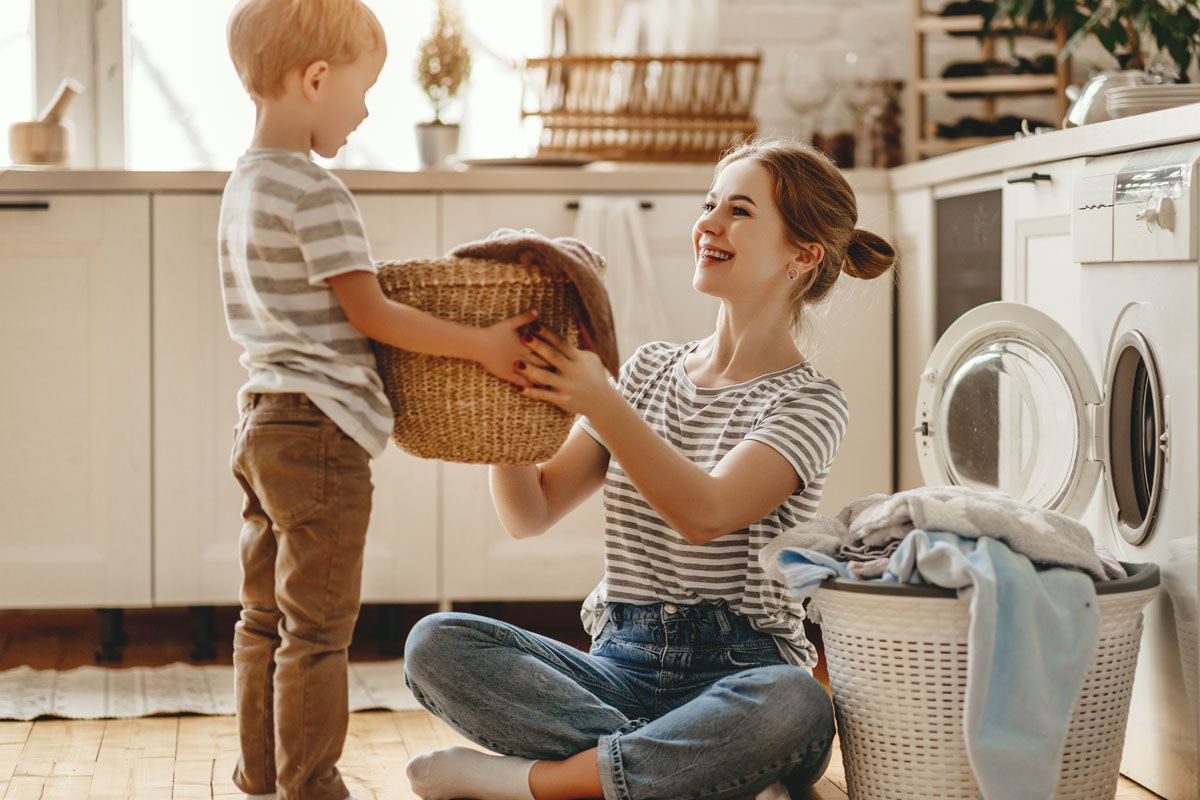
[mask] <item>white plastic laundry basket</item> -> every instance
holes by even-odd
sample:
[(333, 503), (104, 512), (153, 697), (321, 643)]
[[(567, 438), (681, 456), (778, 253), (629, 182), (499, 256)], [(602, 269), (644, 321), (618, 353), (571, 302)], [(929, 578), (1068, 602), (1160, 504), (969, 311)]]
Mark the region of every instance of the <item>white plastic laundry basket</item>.
[[(948, 589), (830, 578), (823, 582), (814, 599), (819, 606), (825, 653), (836, 713), (850, 800), (977, 800), (978, 790), (964, 746), (963, 709), (967, 675), (968, 605)], [(1153, 564), (1126, 565), (1130, 577), (1096, 584), (1101, 625), (1099, 645), (1070, 722), (1055, 800), (1110, 800), (1115, 797), (1129, 705), (1142, 628), (1140, 613), (1159, 585), (1158, 567)]]

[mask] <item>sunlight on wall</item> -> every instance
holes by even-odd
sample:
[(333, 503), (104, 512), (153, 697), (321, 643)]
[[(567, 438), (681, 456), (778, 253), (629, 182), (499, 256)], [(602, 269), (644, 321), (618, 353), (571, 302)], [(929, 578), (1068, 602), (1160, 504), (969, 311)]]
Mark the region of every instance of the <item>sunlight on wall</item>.
[[(127, 106), (127, 163), (130, 169), (155, 170), (196, 169), (228, 170), (248, 145), (252, 131), (254, 112), (228, 57), (224, 25), (237, 0), (208, 0), (202, 3), (164, 3), (159, 0), (127, 0), (130, 46)], [(466, 101), (447, 113), (448, 121), (462, 120), (461, 157), (530, 155), (535, 135), (519, 119), (521, 82), (512, 64), (523, 57), (544, 54), (548, 21), (545, 0), (461, 0), (461, 6), (473, 54), (473, 69)], [(414, 81), (418, 41), (427, 34), (433, 18), (434, 0), (367, 0), (386, 31), (389, 57), (377, 83), (366, 98), (370, 115), (334, 160), (316, 159), (325, 166), (368, 169), (416, 169), (418, 165), (413, 123), (433, 119), (429, 103)]]
[(5, 88), (0, 93), (0, 128), (3, 132), (3, 147), (0, 153), (0, 166), (10, 165), (7, 134), (11, 123), (33, 119), (36, 113), (33, 107), (33, 59), (31, 37), (32, 0), (5, 0), (0, 18), (0, 75), (4, 76)]

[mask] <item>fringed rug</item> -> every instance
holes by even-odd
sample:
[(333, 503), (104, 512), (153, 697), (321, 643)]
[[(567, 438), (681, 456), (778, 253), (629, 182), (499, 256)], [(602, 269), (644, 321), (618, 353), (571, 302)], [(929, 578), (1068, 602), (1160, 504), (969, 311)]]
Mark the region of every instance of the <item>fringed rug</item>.
[[(206, 715), (231, 715), (235, 713), (233, 666), (199, 666), (177, 663), (161, 667), (112, 668), (108, 667), (81, 667), (67, 671), (37, 670), (30, 667), (20, 667), (0, 672), (0, 719), (25, 721), (44, 716), (79, 719), (132, 718), (158, 714), (191, 713)], [(349, 703), (351, 711), (374, 710), (412, 710), (421, 708), (404, 682), (402, 659), (384, 662), (351, 663), (349, 669)]]

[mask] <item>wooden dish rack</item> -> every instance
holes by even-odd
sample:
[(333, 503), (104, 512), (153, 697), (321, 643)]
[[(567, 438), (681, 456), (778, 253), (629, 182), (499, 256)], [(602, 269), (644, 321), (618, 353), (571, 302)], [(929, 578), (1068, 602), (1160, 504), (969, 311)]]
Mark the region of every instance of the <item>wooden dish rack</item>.
[(604, 56), (596, 55), (570, 55), (528, 59), (525, 64), (526, 86), (536, 91), (538, 106), (532, 110), (522, 107), (522, 117), (541, 116), (543, 123), (538, 156), (588, 156), (603, 160), (713, 162), (723, 150), (754, 135), (758, 127), (751, 113), (758, 85), (761, 55)]

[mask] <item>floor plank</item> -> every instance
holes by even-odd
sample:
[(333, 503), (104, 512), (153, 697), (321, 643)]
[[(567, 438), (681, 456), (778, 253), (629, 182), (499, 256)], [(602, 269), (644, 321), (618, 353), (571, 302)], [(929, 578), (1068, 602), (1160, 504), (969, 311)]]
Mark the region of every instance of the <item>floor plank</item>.
[[(242, 799), (231, 779), (238, 749), (236, 723), (234, 717), (156, 717), (132, 720), (74, 721), (46, 719), (28, 723), (0, 723), (0, 799), (5, 800), (128, 800), (135, 797), (149, 800)], [(352, 713), (340, 767), (351, 791), (364, 800), (417, 800), (404, 775), (404, 766), (412, 755), (432, 749), (456, 745), (474, 746), (443, 722), (424, 711)], [(840, 750), (836, 746), (829, 769), (804, 800), (848, 800)], [(1159, 800), (1158, 796), (1122, 777), (1115, 800)]]

